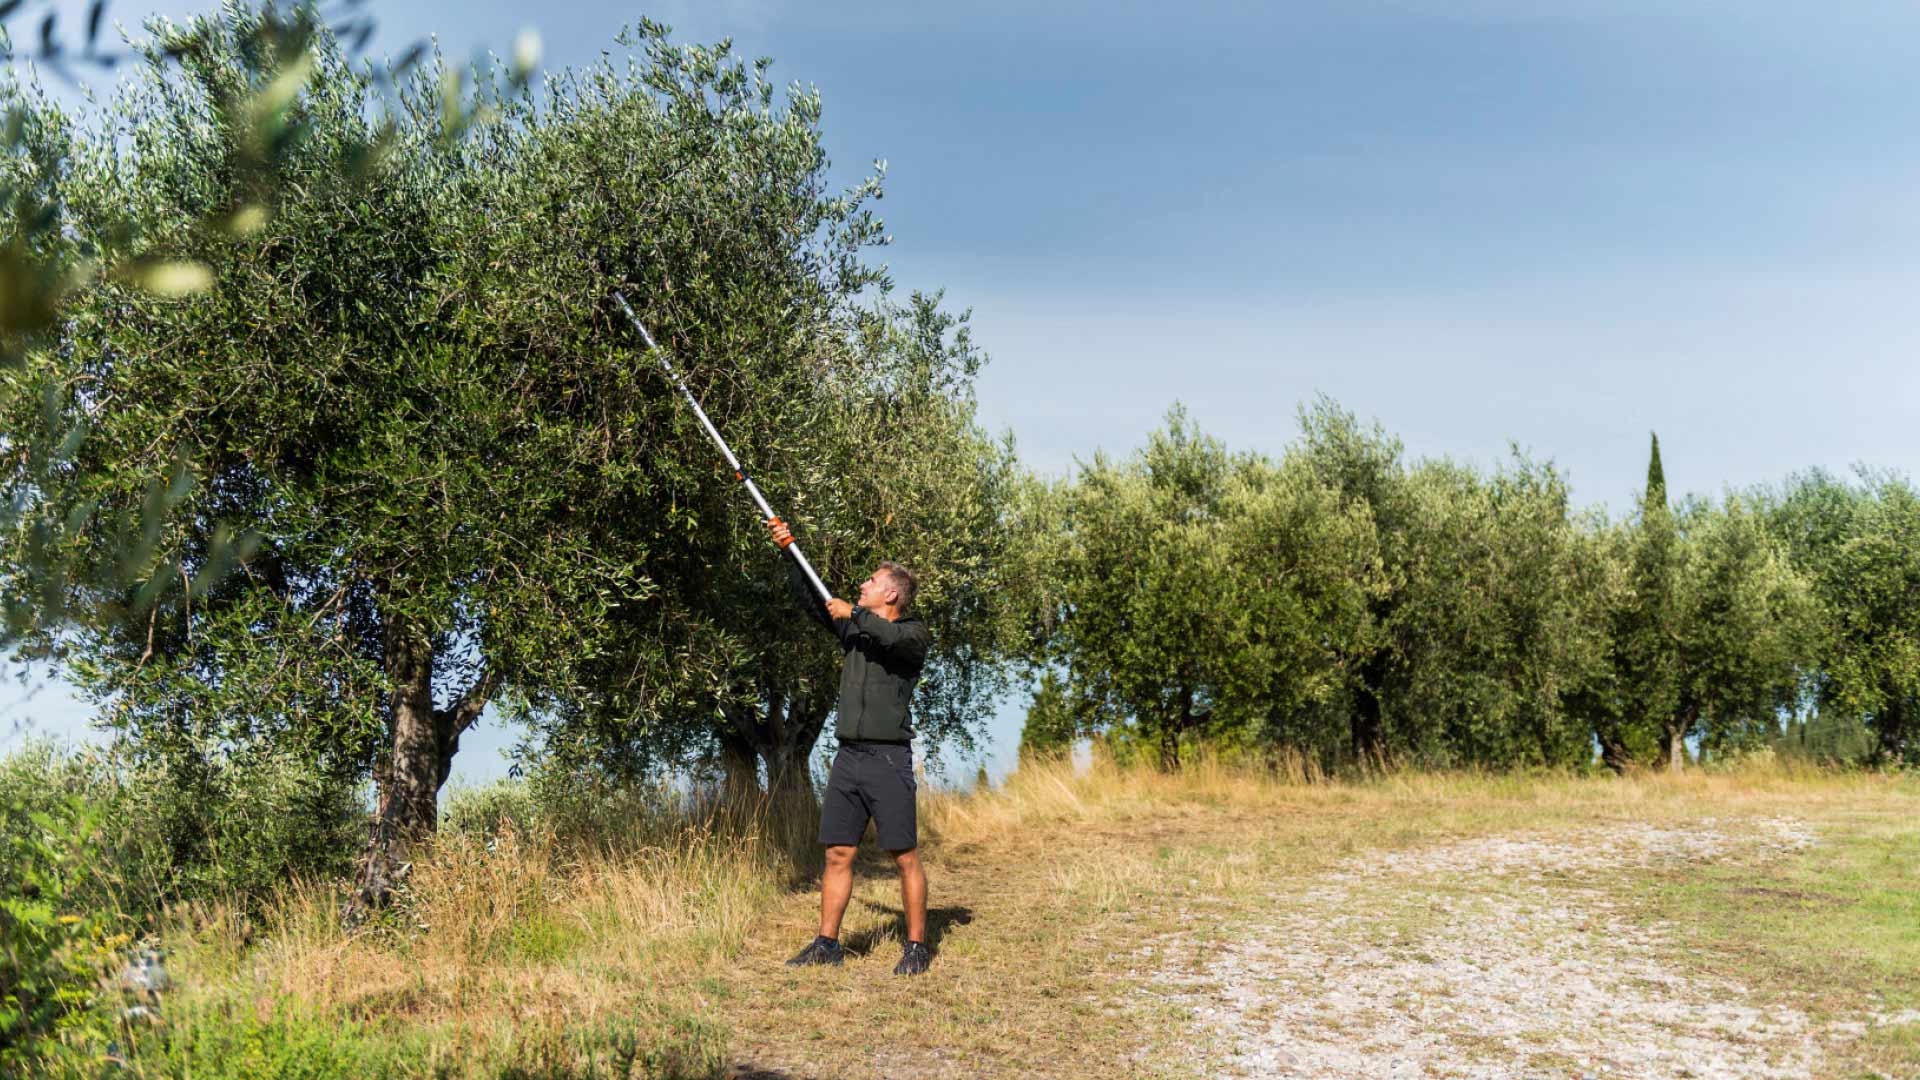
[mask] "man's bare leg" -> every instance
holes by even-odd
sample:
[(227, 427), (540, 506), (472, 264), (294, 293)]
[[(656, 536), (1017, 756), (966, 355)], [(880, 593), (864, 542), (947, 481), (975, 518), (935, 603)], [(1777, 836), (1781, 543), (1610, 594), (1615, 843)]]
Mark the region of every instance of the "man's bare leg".
[(907, 920), (907, 940), (926, 943), (926, 910), (927, 884), (923, 867), (916, 848), (894, 853), (899, 871), (902, 895), (902, 905)]
[[(850, 899), (853, 875), (852, 870), (856, 846), (827, 846), (825, 850), (825, 866), (822, 876), (821, 916), (819, 934), (823, 937), (837, 940), (844, 913)], [(921, 892), (924, 898), (924, 884)]]

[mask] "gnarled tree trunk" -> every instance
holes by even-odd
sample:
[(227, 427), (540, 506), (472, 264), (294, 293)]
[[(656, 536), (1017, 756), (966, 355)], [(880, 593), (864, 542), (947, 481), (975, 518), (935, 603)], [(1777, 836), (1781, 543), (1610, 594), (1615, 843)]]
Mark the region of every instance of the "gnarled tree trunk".
[(1163, 726), (1160, 733), (1158, 767), (1164, 773), (1178, 772), (1180, 760), (1177, 728), (1175, 724), (1170, 723)]
[(1161, 731), (1159, 768), (1164, 772), (1177, 772), (1180, 767), (1180, 740), (1189, 732), (1196, 732), (1210, 718), (1210, 712), (1195, 713), (1194, 706), (1196, 694), (1191, 684), (1180, 688), (1180, 709), (1171, 722), (1163, 726)]
[(1909, 710), (1903, 695), (1895, 688), (1888, 693), (1887, 703), (1876, 718), (1877, 743), (1874, 755), (1880, 762), (1901, 762), (1905, 756), (1909, 735), (1907, 731)]
[[(729, 714), (730, 725), (721, 738), (723, 762), (731, 779), (736, 769), (746, 774), (754, 770), (751, 755), (733, 761), (733, 754), (757, 755), (767, 778), (764, 793), (771, 831), (781, 844), (796, 852), (810, 851), (817, 832), (819, 803), (812, 785), (809, 760), (831, 708), (832, 697), (816, 693), (796, 701), (780, 691), (769, 691), (759, 708), (738, 710)], [(743, 784), (737, 791), (730, 784), (728, 797), (762, 795), (756, 775), (751, 793)]]
[(434, 652), (431, 638), (414, 623), (395, 617), (384, 628), (383, 657), (386, 670), (394, 685), (388, 708), (389, 749), (375, 767), (376, 803), (368, 844), (359, 866), (354, 893), (345, 912), (345, 921), (353, 925), (389, 902), (395, 889), (405, 880), (415, 849), (437, 829), (437, 796), (448, 777), (461, 735), (477, 720), (496, 685), (495, 673), (487, 668), (451, 709), (435, 709), (432, 694)]
[(818, 739), (829, 711), (816, 702), (789, 701), (781, 708), (770, 707), (767, 714), (766, 737), (760, 747), (768, 778), (768, 793), (780, 813), (787, 814), (816, 814), (820, 805), (813, 789), (809, 761), (812, 750)]
[(729, 711), (730, 726), (719, 731), (717, 739), (719, 746), (723, 780), (723, 798), (731, 805), (754, 805), (764, 796), (758, 774), (758, 755), (752, 739), (745, 733), (752, 730), (753, 721), (740, 715), (735, 711)]
[(1677, 774), (1683, 771), (1687, 755), (1685, 744), (1685, 737), (1698, 720), (1699, 706), (1689, 705), (1679, 715), (1668, 720), (1665, 725), (1667, 740), (1666, 755), (1668, 772)]
[(1625, 743), (1614, 730), (1596, 732), (1596, 741), (1599, 742), (1602, 764), (1616, 774), (1624, 773), (1629, 763), (1630, 757)]

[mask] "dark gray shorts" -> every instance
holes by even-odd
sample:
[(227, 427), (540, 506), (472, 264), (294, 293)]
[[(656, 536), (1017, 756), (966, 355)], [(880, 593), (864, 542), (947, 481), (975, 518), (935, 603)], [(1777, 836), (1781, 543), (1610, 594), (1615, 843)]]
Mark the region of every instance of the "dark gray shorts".
[(861, 841), (870, 818), (876, 823), (880, 847), (892, 853), (917, 848), (916, 784), (909, 745), (843, 742), (835, 757), (823, 798), (819, 842), (825, 846), (855, 846)]

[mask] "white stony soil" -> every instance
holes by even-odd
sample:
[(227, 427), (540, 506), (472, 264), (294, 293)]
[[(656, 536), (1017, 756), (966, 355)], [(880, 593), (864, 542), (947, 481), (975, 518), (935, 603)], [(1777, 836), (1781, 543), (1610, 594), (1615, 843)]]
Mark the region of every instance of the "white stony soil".
[(1165, 938), (1143, 952), (1139, 965), (1161, 996), (1192, 1010), (1204, 1035), (1189, 1064), (1211, 1075), (1287, 1078), (1552, 1078), (1784, 1080), (1822, 1075), (1823, 1043), (1859, 1037), (1862, 1024), (1819, 1026), (1794, 1009), (1762, 1003), (1740, 985), (1675, 969), (1671, 927), (1629, 922), (1605, 886), (1623, 872), (1781, 853), (1811, 845), (1815, 836), (1802, 822), (1774, 819), (1739, 823), (1694, 822), (1678, 828), (1626, 823), (1579, 836), (1529, 835), (1481, 838), (1359, 858), (1349, 865), (1272, 896), (1267, 915)]

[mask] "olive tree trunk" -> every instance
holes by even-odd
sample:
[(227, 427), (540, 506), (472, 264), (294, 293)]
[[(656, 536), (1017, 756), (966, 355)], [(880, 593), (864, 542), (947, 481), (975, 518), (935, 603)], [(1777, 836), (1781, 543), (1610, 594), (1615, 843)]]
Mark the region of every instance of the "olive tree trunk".
[(822, 730), (829, 711), (805, 700), (784, 703), (784, 708), (769, 708), (760, 751), (766, 768), (768, 794), (778, 812), (785, 814), (817, 814), (819, 804), (812, 784), (810, 756)]
[(1880, 711), (1876, 726), (1877, 741), (1874, 755), (1877, 761), (1898, 763), (1904, 759), (1908, 741), (1908, 711), (1904, 697), (1895, 686), (1887, 695), (1887, 703)]
[[(797, 700), (780, 691), (770, 691), (758, 707), (729, 713), (730, 726), (721, 736), (723, 760), (730, 779), (738, 774), (742, 781), (728, 788), (728, 798), (753, 798), (767, 812), (767, 834), (804, 864), (818, 856), (813, 842), (817, 836), (819, 804), (812, 782), (809, 759), (831, 709), (831, 698), (816, 693)], [(743, 782), (746, 775), (755, 771), (752, 758), (756, 756), (767, 780), (763, 792), (755, 775), (751, 789)]]
[(388, 903), (408, 872), (417, 847), (437, 830), (437, 795), (447, 780), (460, 736), (478, 719), (497, 682), (491, 670), (486, 668), (451, 708), (436, 708), (433, 701), (434, 648), (430, 637), (416, 624), (394, 617), (384, 627), (383, 662), (393, 686), (388, 706), (388, 750), (375, 767), (376, 801), (368, 843), (358, 869), (354, 891), (344, 917), (352, 925)]
[(1700, 710), (1697, 705), (1689, 705), (1678, 715), (1668, 720), (1664, 726), (1667, 737), (1666, 755), (1668, 772), (1678, 774), (1684, 770), (1687, 755), (1684, 738), (1698, 720)]
[(720, 730), (717, 735), (723, 787), (723, 798), (731, 805), (754, 805), (765, 796), (758, 775), (758, 753), (753, 741), (743, 732), (751, 730), (752, 720), (730, 711), (729, 718), (731, 726)]

